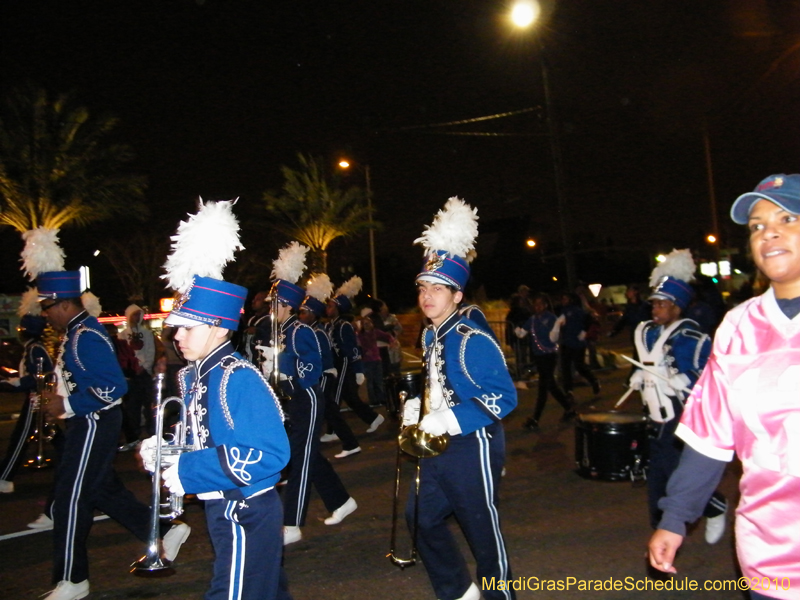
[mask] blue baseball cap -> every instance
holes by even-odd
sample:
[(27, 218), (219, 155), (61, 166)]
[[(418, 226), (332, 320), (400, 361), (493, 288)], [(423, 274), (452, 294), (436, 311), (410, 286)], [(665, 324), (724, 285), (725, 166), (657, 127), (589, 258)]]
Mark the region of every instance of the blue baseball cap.
[(36, 281), (39, 300), (58, 300), (81, 297), (83, 291), (81, 287), (81, 278), (80, 271), (52, 271), (40, 273), (37, 277)]
[(800, 213), (800, 175), (794, 174), (790, 175), (778, 174), (768, 177), (760, 182), (753, 192), (746, 193), (738, 197), (731, 209), (731, 219), (738, 224), (747, 224), (751, 210), (758, 201), (763, 199), (772, 202), (788, 212), (796, 215)]
[(203, 324), (234, 330), (238, 328), (240, 318), (247, 294), (247, 289), (238, 285), (207, 277), (195, 276), (191, 288), (183, 294), (165, 320), (165, 325), (190, 327)]
[(454, 256), (443, 250), (437, 250), (432, 252), (426, 259), (422, 267), (422, 271), (416, 276), (416, 281), (426, 281), (434, 283), (442, 283), (454, 287), (458, 291), (463, 291), (470, 277), (470, 269), (469, 265), (465, 259), (458, 256)]

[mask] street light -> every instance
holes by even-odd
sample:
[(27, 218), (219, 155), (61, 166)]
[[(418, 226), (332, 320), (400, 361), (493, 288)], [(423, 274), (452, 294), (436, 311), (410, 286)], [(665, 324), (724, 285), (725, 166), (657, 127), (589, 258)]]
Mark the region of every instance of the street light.
[[(571, 236), (569, 212), (568, 205), (563, 192), (562, 162), (559, 131), (555, 120), (547, 65), (541, 35), (538, 40), (540, 54), (539, 59), (545, 98), (546, 118), (550, 142), (554, 174), (554, 179), (560, 228), (566, 266), (567, 284), (571, 291), (575, 288), (577, 281)], [(510, 17), (514, 26), (520, 29), (526, 29), (534, 24), (541, 14), (541, 9), (537, 0), (522, 0), (513, 6)]]
[[(376, 268), (374, 234), (372, 210), (372, 198), (370, 168), (369, 165), (365, 165), (364, 168), (366, 184), (367, 206), (368, 210), (369, 236), (369, 242), (370, 262), (372, 297), (374, 299), (378, 297), (377, 292), (377, 283)], [(339, 167), (346, 170), (352, 165), (346, 160), (340, 160)]]

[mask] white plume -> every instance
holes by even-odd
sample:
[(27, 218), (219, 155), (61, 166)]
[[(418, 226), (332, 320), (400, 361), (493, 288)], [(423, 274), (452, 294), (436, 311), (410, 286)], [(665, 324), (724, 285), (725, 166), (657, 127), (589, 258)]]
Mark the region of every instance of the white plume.
[(22, 270), (25, 271), (30, 281), (34, 281), (40, 273), (64, 270), (65, 255), (63, 250), (58, 243), (58, 229), (52, 229), (43, 227), (24, 232), (22, 235), (25, 245), (21, 253), (22, 263)]
[(361, 290), (363, 285), (362, 279), (357, 276), (353, 276), (339, 287), (334, 296), (339, 296), (343, 295), (350, 299), (354, 298)]
[(160, 277), (166, 280), (168, 287), (183, 294), (192, 286), (194, 275), (218, 279), (222, 279), (222, 272), (227, 263), (233, 261), (235, 251), (244, 249), (239, 237), (239, 225), (232, 209), (238, 198), (228, 201), (210, 201), (204, 204), (201, 197), (198, 201), (198, 212), (179, 224), (176, 234), (172, 236), (172, 251), (164, 265), (166, 273)]
[(102, 307), (99, 298), (91, 292), (87, 291), (82, 294), (81, 298), (84, 309), (93, 317), (99, 317), (102, 312)]
[(688, 283), (694, 280), (694, 274), (696, 270), (696, 266), (689, 249), (684, 249), (680, 250), (675, 249), (666, 256), (665, 260), (660, 263), (653, 269), (650, 279), (650, 286), (654, 288), (659, 284), (662, 278), (669, 276)]
[(328, 275), (324, 273), (316, 273), (311, 276), (311, 278), (306, 288), (306, 294), (322, 302), (324, 302), (331, 297), (333, 290), (333, 285)]
[(478, 222), (477, 208), (473, 208), (457, 197), (451, 197), (442, 209), (438, 211), (431, 225), (425, 227), (422, 236), (414, 241), (415, 244), (421, 244), (425, 249), (426, 255), (433, 251), (440, 250), (447, 251), (450, 255), (465, 258), (470, 251), (474, 250), (475, 242), (478, 235)]
[(20, 317), (29, 314), (36, 316), (41, 315), (41, 308), (39, 303), (38, 290), (35, 286), (34, 288), (28, 288), (23, 294), (21, 298), (21, 302), (17, 312)]
[(305, 269), (305, 258), (309, 248), (295, 241), (291, 242), (279, 252), (279, 257), (273, 261), (273, 269), (271, 273), (271, 279), (280, 279), (293, 284), (297, 283)]

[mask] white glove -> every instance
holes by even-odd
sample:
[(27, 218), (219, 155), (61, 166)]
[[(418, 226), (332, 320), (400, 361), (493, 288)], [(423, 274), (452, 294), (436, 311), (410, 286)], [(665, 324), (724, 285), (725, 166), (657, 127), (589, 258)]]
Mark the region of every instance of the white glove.
[(258, 345), (254, 347), (261, 353), (261, 369), (263, 374), (268, 378), (271, 376), (274, 366), (274, 347)]
[(515, 335), (520, 339), (524, 338), (527, 334), (526, 330), (520, 327), (515, 327), (514, 330)]
[[(180, 496), (185, 495), (184, 489), (181, 483), (178, 470), (179, 461), (176, 460), (175, 464), (167, 468), (162, 475), (162, 480), (164, 487), (168, 488), (170, 492)], [(179, 459), (179, 455), (174, 458)]]
[(561, 315), (556, 319), (555, 326), (556, 327), (560, 328), (561, 327), (565, 324), (566, 320), (566, 319), (565, 315)]
[(641, 369), (637, 369), (637, 370), (633, 372), (628, 383), (629, 388), (639, 391), (643, 390), (644, 384), (644, 373)]
[(587, 332), (584, 330), (580, 332), (578, 336), (578, 340), (583, 341), (586, 339)]
[(690, 391), (691, 388), (689, 376), (681, 373), (677, 373), (669, 378), (668, 384), (676, 394), (682, 397)]
[(142, 441), (139, 450), (139, 454), (142, 460), (145, 470), (151, 473), (155, 471), (155, 458), (157, 446), (158, 444), (157, 437), (154, 435)]
[(449, 409), (445, 410), (439, 411), (425, 415), (420, 423), (419, 428), (423, 431), (435, 436), (442, 435), (448, 431), (449, 420), (446, 413), (453, 412)]
[(402, 424), (404, 428), (410, 425), (415, 424), (419, 421), (419, 415), (421, 403), (418, 397), (406, 399), (403, 409), (403, 419)]
[(336, 368), (331, 368), (324, 371), (325, 374), (330, 374), (334, 376), (334, 377), (338, 377), (338, 372)]
[(356, 383), (360, 386), (364, 383), (365, 379), (365, 375), (362, 373), (356, 373), (355, 376)]

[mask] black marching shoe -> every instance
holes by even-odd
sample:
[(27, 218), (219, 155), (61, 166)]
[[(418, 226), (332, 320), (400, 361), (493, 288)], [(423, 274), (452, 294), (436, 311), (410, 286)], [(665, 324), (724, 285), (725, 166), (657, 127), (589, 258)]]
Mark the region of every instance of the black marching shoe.
[(537, 420), (532, 417), (530, 417), (524, 422), (523, 427), (532, 431), (539, 431), (539, 424)]
[(573, 409), (572, 409), (565, 411), (560, 420), (563, 423), (567, 423), (573, 420), (577, 416), (577, 412)]

